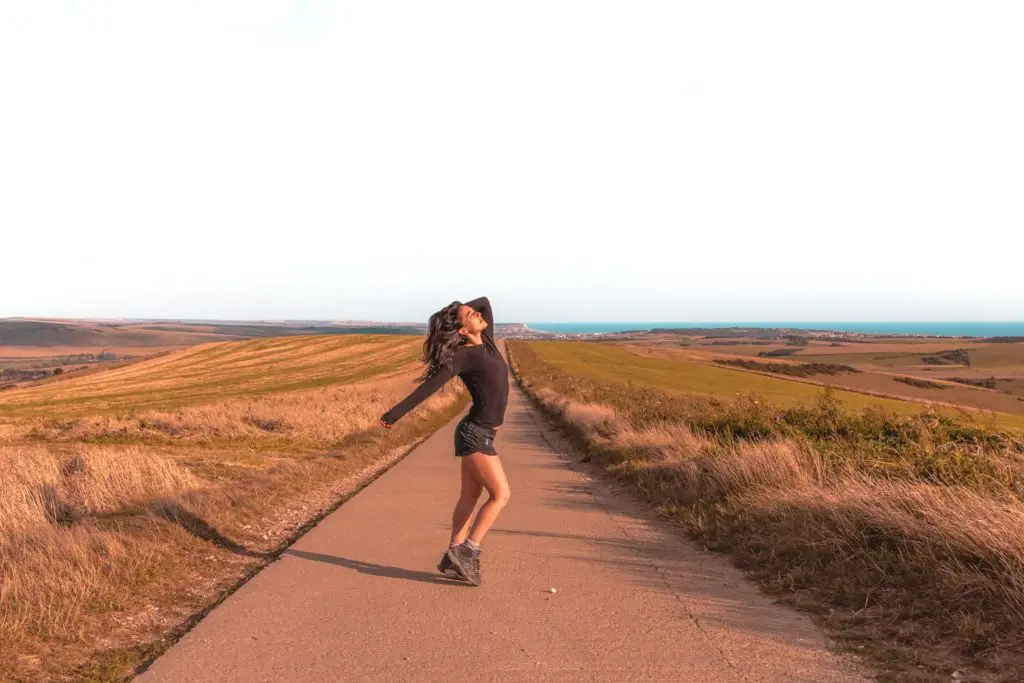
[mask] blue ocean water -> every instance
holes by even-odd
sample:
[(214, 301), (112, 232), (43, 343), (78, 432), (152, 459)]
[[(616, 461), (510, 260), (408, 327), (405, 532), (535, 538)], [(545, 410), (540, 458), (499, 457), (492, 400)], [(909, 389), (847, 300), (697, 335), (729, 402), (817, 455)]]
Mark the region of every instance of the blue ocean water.
[(626, 322), (526, 323), (529, 328), (548, 332), (572, 334), (606, 333), (645, 330), (657, 328), (726, 328), (730, 327), (759, 328), (787, 328), (838, 331), (871, 334), (896, 334), (942, 336), (982, 337), (1001, 336), (1024, 336), (1024, 322), (945, 322), (713, 322)]

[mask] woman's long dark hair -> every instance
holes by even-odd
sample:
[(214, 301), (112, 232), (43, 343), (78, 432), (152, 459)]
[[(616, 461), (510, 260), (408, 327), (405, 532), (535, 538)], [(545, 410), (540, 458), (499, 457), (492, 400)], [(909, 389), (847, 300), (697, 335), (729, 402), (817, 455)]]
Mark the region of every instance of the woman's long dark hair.
[(423, 346), (423, 357), (426, 368), (420, 380), (424, 381), (443, 369), (451, 367), (456, 348), (464, 343), (465, 339), (457, 332), (462, 326), (459, 316), (459, 309), (462, 304), (458, 300), (453, 302), (429, 317), (427, 336)]

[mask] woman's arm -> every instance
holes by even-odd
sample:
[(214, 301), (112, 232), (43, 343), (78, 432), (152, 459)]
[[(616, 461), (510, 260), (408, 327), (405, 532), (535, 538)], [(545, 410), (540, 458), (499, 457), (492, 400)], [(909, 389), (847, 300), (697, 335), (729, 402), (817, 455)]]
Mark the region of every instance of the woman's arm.
[(491, 342), (494, 343), (494, 320), (490, 302), (487, 297), (479, 297), (479, 298), (469, 301), (464, 304), (480, 312), (487, 324), (483, 334), (489, 337)]
[(384, 426), (389, 427), (394, 424), (407, 413), (431, 396), (455, 376), (454, 370), (448, 368), (443, 368), (418, 386), (410, 395), (382, 416), (381, 421)]

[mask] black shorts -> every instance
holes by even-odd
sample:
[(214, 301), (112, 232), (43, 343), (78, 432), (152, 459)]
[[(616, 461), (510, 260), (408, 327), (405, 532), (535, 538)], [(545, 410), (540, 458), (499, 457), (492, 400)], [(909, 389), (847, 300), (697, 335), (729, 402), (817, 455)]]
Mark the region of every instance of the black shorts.
[(464, 457), (476, 452), (492, 455), (498, 455), (494, 445), (496, 430), (464, 419), (458, 424), (455, 434), (455, 456)]

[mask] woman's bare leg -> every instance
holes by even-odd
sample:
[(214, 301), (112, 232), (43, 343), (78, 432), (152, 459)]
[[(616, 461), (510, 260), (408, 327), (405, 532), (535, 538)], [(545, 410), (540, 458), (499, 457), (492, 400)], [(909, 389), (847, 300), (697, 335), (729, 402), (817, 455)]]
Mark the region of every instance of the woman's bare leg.
[(451, 543), (456, 545), (461, 543), (466, 539), (473, 511), (483, 490), (483, 485), (477, 477), (468, 456), (461, 459), (461, 489), (460, 496), (455, 506), (452, 516)]
[(469, 537), (472, 542), (479, 545), (501, 511), (507, 504), (510, 498), (510, 488), (500, 460), (498, 456), (474, 453), (464, 458), (463, 469), (463, 478), (468, 464), (477, 480), (489, 493), (489, 499), (480, 509), (473, 524)]

